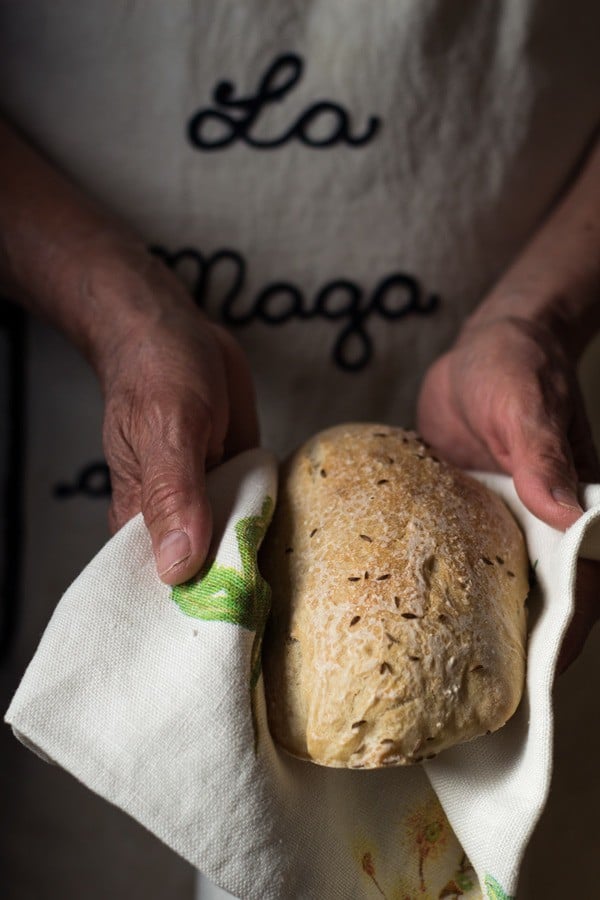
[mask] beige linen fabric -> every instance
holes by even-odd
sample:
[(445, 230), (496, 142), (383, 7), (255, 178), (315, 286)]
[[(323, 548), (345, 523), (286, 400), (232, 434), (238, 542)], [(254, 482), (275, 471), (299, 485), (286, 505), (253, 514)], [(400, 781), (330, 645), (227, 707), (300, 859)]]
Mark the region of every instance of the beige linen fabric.
[[(600, 557), (600, 486), (586, 489), (587, 514), (565, 535), (553, 531), (526, 512), (516, 497), (511, 480), (501, 476), (478, 476), (506, 500), (525, 532), (530, 556), (536, 564), (537, 588), (531, 600), (531, 623), (526, 694), (517, 714), (501, 732), (452, 749), (419, 768), (361, 772), (325, 769), (296, 760), (275, 750), (268, 733), (260, 679), (252, 703), (249, 682), (254, 633), (234, 623), (192, 618), (156, 577), (150, 543), (140, 517), (129, 523), (94, 559), (61, 600), (6, 716), (17, 736), (44, 758), (63, 766), (94, 791), (124, 809), (222, 887), (245, 900), (368, 898), (421, 886), (434, 897), (453, 879), (464, 878), (465, 896), (481, 896), (463, 857), (463, 849), (475, 868), (484, 896), (493, 898), (515, 895), (522, 855), (545, 802), (550, 784), (552, 749), (551, 689), (560, 641), (572, 611), (575, 564), (578, 552)], [(216, 511), (215, 566), (242, 571), (244, 566), (238, 523), (265, 510), (265, 496), (275, 497), (275, 461), (265, 451), (251, 451), (212, 472), (209, 481), (211, 500)]]

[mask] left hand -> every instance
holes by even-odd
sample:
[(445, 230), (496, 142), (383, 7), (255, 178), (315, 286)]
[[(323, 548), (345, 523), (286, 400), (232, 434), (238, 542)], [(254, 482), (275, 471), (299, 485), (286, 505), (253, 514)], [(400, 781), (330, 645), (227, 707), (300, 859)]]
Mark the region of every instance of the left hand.
[[(575, 522), (583, 512), (577, 495), (578, 481), (600, 482), (600, 468), (577, 380), (575, 366), (554, 334), (544, 327), (516, 317), (502, 317), (479, 324), (467, 324), (453, 347), (433, 364), (423, 381), (418, 404), (418, 428), (422, 436), (449, 461), (463, 468), (510, 473), (520, 499), (532, 513), (552, 527), (563, 531)], [(600, 568), (595, 562), (579, 561), (576, 610), (562, 648), (559, 669), (563, 670), (576, 658), (600, 612), (598, 592)]]

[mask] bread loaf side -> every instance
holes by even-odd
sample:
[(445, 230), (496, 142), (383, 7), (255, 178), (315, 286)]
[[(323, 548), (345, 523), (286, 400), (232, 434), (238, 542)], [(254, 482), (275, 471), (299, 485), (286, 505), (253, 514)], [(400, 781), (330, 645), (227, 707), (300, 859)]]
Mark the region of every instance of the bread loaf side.
[(306, 443), (283, 465), (277, 510), (260, 554), (260, 567), (272, 590), (272, 611), (264, 641), (263, 664), (269, 721), (274, 740), (292, 754), (327, 766), (365, 768), (416, 763), (452, 745), (500, 728), (517, 709), (524, 683), (528, 562), (523, 535), (501, 499), (469, 476), (436, 458), (414, 433), (387, 426), (352, 424), (328, 429)]

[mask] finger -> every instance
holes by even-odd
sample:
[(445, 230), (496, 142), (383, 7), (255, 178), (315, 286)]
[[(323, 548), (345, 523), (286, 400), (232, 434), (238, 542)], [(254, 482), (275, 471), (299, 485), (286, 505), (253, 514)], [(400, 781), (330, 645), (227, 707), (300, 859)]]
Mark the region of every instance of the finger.
[(477, 438), (470, 430), (458, 423), (454, 424), (453, 438), (452, 442), (446, 442), (443, 447), (426, 438), (445, 460), (460, 468), (484, 472), (497, 472), (501, 470), (497, 461), (484, 443)]
[(224, 455), (227, 458), (257, 446), (260, 440), (258, 418), (256, 410), (256, 401), (251, 372), (246, 356), (237, 342), (225, 329), (211, 322), (211, 327), (220, 346), (224, 361), (229, 402), (229, 419), (228, 430), (225, 442)]
[[(141, 456), (141, 490), (142, 512), (152, 540), (159, 577), (167, 584), (179, 584), (195, 575), (204, 561), (209, 547), (212, 529), (212, 516), (205, 488), (205, 467), (208, 452), (215, 460), (219, 454), (212, 438), (212, 424), (207, 408), (198, 402), (169, 403), (169, 398), (163, 398), (149, 430), (153, 437)], [(163, 409), (173, 410), (167, 419), (163, 419)]]
[(553, 528), (564, 530), (574, 523), (583, 512), (577, 493), (578, 478), (571, 450), (567, 438), (567, 429), (558, 418), (552, 419), (541, 410), (528, 412), (512, 423), (506, 442), (508, 451), (508, 463), (518, 495), (524, 504), (533, 514)]
[(475, 432), (469, 426), (462, 415), (458, 413), (453, 403), (444, 401), (444, 371), (447, 366), (447, 356), (439, 359), (427, 375), (419, 396), (417, 406), (417, 428), (421, 436), (448, 462), (465, 469), (478, 469), (482, 471), (496, 471), (500, 467), (486, 446)]
[[(456, 416), (450, 418), (451, 412), (446, 423), (446, 414), (442, 413), (437, 426), (424, 428), (421, 432), (423, 437), (439, 454), (445, 460), (460, 468), (490, 472), (499, 471), (499, 465), (484, 443), (475, 435), (465, 423)], [(451, 440), (447, 439), (446, 435), (451, 435)]]

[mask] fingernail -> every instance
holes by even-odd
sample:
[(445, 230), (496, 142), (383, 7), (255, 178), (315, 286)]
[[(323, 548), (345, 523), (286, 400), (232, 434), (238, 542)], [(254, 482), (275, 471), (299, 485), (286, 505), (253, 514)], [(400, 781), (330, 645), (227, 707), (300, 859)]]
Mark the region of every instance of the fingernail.
[(560, 488), (556, 488), (551, 491), (554, 500), (561, 506), (583, 512), (583, 510), (575, 493), (568, 489)]
[(191, 544), (188, 536), (183, 530), (174, 530), (166, 534), (160, 545), (157, 564), (159, 575), (162, 576), (177, 565), (189, 557), (191, 550)]

